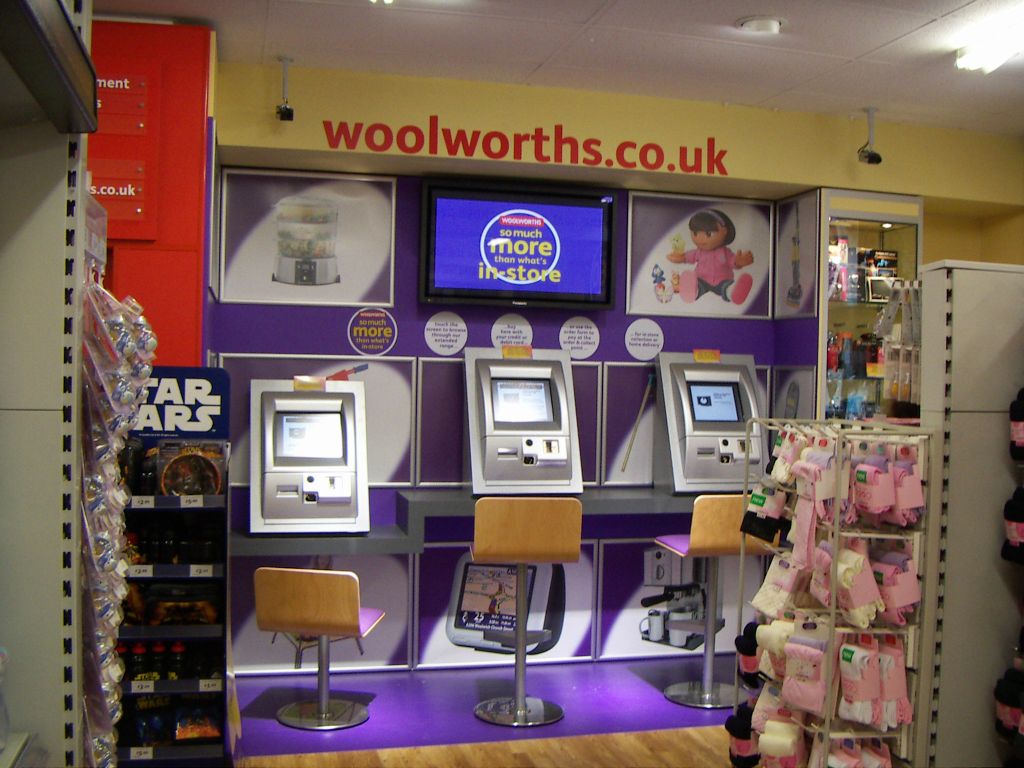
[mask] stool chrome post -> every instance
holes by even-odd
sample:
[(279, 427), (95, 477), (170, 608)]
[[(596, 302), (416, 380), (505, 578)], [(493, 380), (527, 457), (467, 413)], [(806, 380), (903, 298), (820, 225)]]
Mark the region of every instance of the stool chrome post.
[(516, 581), (517, 590), (516, 597), (516, 612), (517, 618), (515, 634), (515, 719), (517, 725), (527, 725), (529, 718), (526, 700), (525, 680), (526, 666), (526, 641), (527, 631), (526, 622), (520, 618), (528, 616), (528, 605), (527, 566), (524, 562), (517, 564)]
[(715, 639), (719, 626), (717, 605), (718, 601), (718, 575), (719, 563), (717, 557), (706, 558), (707, 576), (704, 629), (704, 646), (702, 670), (702, 678), (700, 682), (690, 681), (673, 684), (664, 689), (663, 694), (670, 700), (676, 703), (699, 708), (723, 708), (733, 706), (736, 700), (736, 687), (730, 684), (714, 682)]

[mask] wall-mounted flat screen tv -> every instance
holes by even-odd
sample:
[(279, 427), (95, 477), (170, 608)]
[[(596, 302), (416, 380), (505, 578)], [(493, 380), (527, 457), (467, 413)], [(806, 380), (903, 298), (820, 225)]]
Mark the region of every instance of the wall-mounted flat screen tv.
[(612, 191), (582, 188), (519, 186), (511, 183), (440, 180), (424, 180), (420, 300), (429, 303), (482, 303), (522, 306), (569, 306), (587, 308), (607, 308), (613, 305), (613, 223), (616, 199)]

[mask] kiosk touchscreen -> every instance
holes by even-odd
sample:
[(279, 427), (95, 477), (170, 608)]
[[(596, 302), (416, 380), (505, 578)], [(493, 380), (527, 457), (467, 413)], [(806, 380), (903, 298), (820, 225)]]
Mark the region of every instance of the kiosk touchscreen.
[[(512, 653), (514, 646), (510, 634), (516, 630), (516, 565), (474, 563), (467, 552), (458, 562), (453, 583), (446, 626), (447, 635), (453, 644), (487, 651)], [(553, 647), (559, 640), (564, 620), (566, 594), (564, 567), (560, 564), (541, 563), (528, 566), (527, 583), (529, 589), (527, 631), (546, 630), (542, 640), (527, 644), (527, 653), (541, 653)]]
[(364, 533), (369, 530), (364, 385), (358, 381), (327, 381), (325, 390), (295, 390), (291, 380), (253, 380), (251, 384), (250, 531), (254, 533)]
[(559, 350), (530, 350), (530, 357), (508, 357), (498, 348), (467, 348), (465, 352), (467, 398), (467, 456), (474, 494), (582, 494), (582, 479), (570, 353)]
[(753, 356), (721, 354), (719, 362), (696, 362), (691, 353), (661, 353), (657, 360), (658, 393), (654, 448), (654, 478), (656, 487), (670, 487), (674, 493), (709, 491), (742, 491), (745, 479), (748, 453), (752, 475), (760, 474), (765, 453), (764, 434), (760, 424), (752, 424), (751, 445), (746, 446), (746, 424), (749, 419), (760, 417)]

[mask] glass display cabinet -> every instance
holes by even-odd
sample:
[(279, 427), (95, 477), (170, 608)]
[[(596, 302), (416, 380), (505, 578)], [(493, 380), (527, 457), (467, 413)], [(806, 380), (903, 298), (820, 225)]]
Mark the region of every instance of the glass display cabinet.
[(818, 409), (818, 417), (829, 419), (913, 418), (919, 416), (919, 404), (916, 400), (919, 358), (918, 341), (903, 330), (912, 297), (917, 296), (916, 281), (921, 258), (922, 199), (915, 197), (832, 189), (824, 189), (821, 196), (821, 270)]

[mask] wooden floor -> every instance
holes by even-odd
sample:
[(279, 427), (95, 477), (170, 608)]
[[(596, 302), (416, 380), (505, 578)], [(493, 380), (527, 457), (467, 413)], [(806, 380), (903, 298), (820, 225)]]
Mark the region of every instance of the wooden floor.
[(234, 761), (237, 768), (336, 768), (340, 766), (362, 768), (555, 768), (563, 766), (595, 768), (645, 767), (658, 768), (730, 768), (728, 753), (728, 734), (722, 726), (582, 736), (554, 739), (536, 739), (440, 746), (327, 753), (250, 757)]

